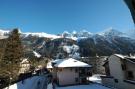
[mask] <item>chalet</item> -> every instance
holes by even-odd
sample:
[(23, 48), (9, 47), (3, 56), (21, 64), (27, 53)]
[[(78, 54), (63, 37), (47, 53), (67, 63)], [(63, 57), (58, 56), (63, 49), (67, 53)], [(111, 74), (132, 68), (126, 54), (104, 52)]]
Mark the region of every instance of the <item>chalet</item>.
[(102, 83), (107, 86), (115, 87), (119, 89), (135, 89), (135, 57), (124, 56), (119, 54), (113, 54), (115, 55), (110, 55), (112, 56), (108, 57), (103, 66), (105, 67), (106, 75), (107, 76), (101, 76), (102, 80)]
[(29, 71), (31, 65), (30, 64), (29, 60), (26, 58), (25, 59), (24, 58), (20, 64), (20, 68), (19, 73), (22, 74), (20, 73), (25, 73)]
[(89, 82), (87, 81), (87, 77), (91, 76), (92, 72), (91, 74), (91, 70), (92, 66), (80, 61), (76, 60), (72, 58), (67, 58), (69, 59), (57, 59), (53, 61), (48, 63), (47, 66), (48, 69), (51, 70), (52, 74), (53, 74), (53, 78), (56, 82), (58, 85), (63, 86), (68, 85), (81, 84)]

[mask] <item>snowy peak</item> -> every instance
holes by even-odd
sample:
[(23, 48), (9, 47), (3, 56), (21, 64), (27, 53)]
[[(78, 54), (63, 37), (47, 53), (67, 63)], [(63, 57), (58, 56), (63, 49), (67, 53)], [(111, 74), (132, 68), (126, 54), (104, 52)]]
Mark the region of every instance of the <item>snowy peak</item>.
[[(78, 31), (80, 32), (75, 31), (71, 32), (65, 31), (60, 35), (59, 36), (54, 34), (50, 34), (43, 32), (37, 32), (33, 33), (29, 32), (24, 32), (26, 33), (21, 32), (20, 28), (19, 31), (20, 32), (22, 37), (25, 38), (31, 36), (44, 37), (53, 39), (62, 38), (68, 38), (74, 40), (76, 40), (82, 38), (96, 37), (98, 35), (109, 38), (112, 37), (116, 36), (123, 37), (128, 37), (132, 38), (134, 37), (129, 34), (131, 33), (128, 33), (126, 34), (119, 31), (115, 29), (111, 28), (108, 29), (102, 32), (98, 33), (92, 33), (86, 30)], [(1, 35), (0, 39), (1, 38), (5, 36), (9, 36), (8, 35), (10, 31), (6, 30), (8, 31), (4, 30), (1, 30), (0, 28), (0, 37)]]
[(66, 31), (65, 30), (62, 34), (63, 37), (74, 37), (78, 38), (83, 37), (89, 37), (93, 35), (94, 34), (85, 30), (84, 30), (77, 32), (78, 31), (74, 31), (70, 33), (70, 32)]
[[(57, 39), (55, 38), (59, 38), (61, 37), (53, 34), (49, 34), (42, 32), (37, 32), (33, 33), (29, 32), (23, 33), (23, 31), (22, 33), (20, 29), (18, 29), (19, 31), (19, 33), (21, 33), (21, 36), (24, 38), (30, 36), (44, 37), (48, 38)], [(12, 30), (4, 30), (0, 29), (0, 36), (8, 36), (10, 31)]]
[(100, 33), (98, 34), (100, 35), (105, 36), (109, 37), (107, 36), (112, 36), (110, 37), (115, 36), (125, 36), (126, 34), (112, 28), (110, 28)]
[(98, 33), (92, 33), (88, 31), (84, 30), (78, 32), (74, 31), (70, 33), (71, 32), (65, 31), (62, 33), (62, 37), (74, 39), (72, 40), (76, 40), (86, 38), (93, 38), (94, 39), (98, 37), (99, 39), (99, 37), (103, 37), (107, 39), (109, 39), (113, 37), (130, 37), (131, 38), (129, 35), (124, 33), (112, 28), (110, 28), (102, 32)]

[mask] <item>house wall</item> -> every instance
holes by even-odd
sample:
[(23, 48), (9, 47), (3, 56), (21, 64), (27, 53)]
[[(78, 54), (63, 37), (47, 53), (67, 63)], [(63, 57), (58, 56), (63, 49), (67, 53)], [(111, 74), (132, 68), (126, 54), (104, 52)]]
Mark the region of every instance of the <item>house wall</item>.
[(111, 57), (110, 55), (109, 62), (110, 75), (116, 78), (117, 79), (121, 80), (125, 77), (124, 76), (121, 65), (121, 59), (118, 57), (114, 55), (112, 55)]
[(79, 73), (77, 73), (75, 72), (75, 68), (72, 68), (72, 71), (71, 68), (63, 68), (62, 71), (58, 71), (57, 73), (57, 77), (59, 80), (59, 85), (70, 85), (79, 83), (79, 80), (77, 83), (76, 80), (75, 78), (79, 78)]
[[(125, 71), (122, 70), (121, 63), (121, 59), (118, 57), (114, 55), (110, 56), (108, 61), (109, 61), (108, 65), (109, 63), (110, 75), (111, 76), (113, 77), (111, 78), (107, 77), (109, 78), (106, 77), (105, 79), (103, 76), (102, 80), (102, 83), (107, 86), (118, 87), (116, 88), (123, 89), (135, 89), (135, 85), (130, 83), (124, 82), (125, 78)], [(134, 65), (128, 62), (128, 65), (125, 65), (129, 67), (127, 68), (134, 71), (135, 70), (134, 67), (135, 69)]]
[(100, 77), (102, 78), (102, 84), (105, 84), (103, 85), (108, 86), (115, 87), (114, 84), (115, 86), (114, 79), (112, 78), (104, 77)]
[(126, 61), (126, 67), (127, 67), (126, 71), (132, 71), (133, 73), (134, 78), (131, 79), (135, 81), (135, 64), (132, 63), (128, 61)]
[[(112, 55), (111, 57), (110, 55), (109, 62), (110, 75), (114, 77), (112, 84), (115, 86), (113, 87), (118, 87), (119, 88), (123, 87), (123, 80), (124, 76), (121, 65), (121, 59), (118, 57), (114, 55)], [(117, 81), (119, 82), (116, 82)]]

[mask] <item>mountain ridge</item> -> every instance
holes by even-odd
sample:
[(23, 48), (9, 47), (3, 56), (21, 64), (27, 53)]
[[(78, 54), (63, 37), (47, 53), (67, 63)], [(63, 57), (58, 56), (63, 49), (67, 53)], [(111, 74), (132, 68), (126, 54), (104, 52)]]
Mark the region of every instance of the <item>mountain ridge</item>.
[[(92, 37), (96, 35), (100, 35), (106, 37), (113, 36), (117, 36), (128, 37), (133, 39), (133, 37), (131, 37), (132, 35), (121, 32), (112, 28), (110, 28), (101, 32), (96, 33), (92, 33), (86, 30), (82, 30), (78, 32), (74, 30), (73, 32), (64, 31), (64, 32), (58, 35), (45, 33), (46, 32), (21, 32), (21, 29), (20, 32), (22, 37), (34, 36), (41, 37), (51, 38), (54, 39), (66, 37), (66, 38), (70, 38), (74, 40), (76, 40), (80, 38), (85, 38)], [(8, 35), (10, 31), (8, 30), (4, 30), (0, 29), (0, 34), (1, 36), (5, 36), (6, 35), (7, 36)]]
[[(28, 34), (22, 33), (21, 38), (22, 36), (22, 42), (24, 46), (25, 44), (25, 51), (27, 56), (32, 55), (36, 55), (32, 53), (34, 51), (38, 53), (42, 56), (54, 58), (58, 57), (62, 58), (63, 57), (68, 57), (72, 55), (86, 56), (86, 57), (91, 56), (96, 56), (97, 54), (101, 56), (105, 56), (110, 55), (115, 53), (126, 54), (126, 55), (132, 53), (134, 54), (135, 52), (135, 39), (131, 38), (127, 35), (114, 29), (110, 29), (108, 30), (103, 32), (97, 33), (91, 33), (85, 30), (78, 32), (74, 31), (71, 33), (70, 33), (66, 31), (59, 35), (52, 35), (50, 34), (46, 36), (47, 33), (26, 33)], [(73, 54), (70, 54), (64, 51), (64, 47), (68, 47)], [(73, 45), (77, 45), (79, 49), (75, 51), (73, 51)], [(6, 35), (8, 34), (5, 31)]]

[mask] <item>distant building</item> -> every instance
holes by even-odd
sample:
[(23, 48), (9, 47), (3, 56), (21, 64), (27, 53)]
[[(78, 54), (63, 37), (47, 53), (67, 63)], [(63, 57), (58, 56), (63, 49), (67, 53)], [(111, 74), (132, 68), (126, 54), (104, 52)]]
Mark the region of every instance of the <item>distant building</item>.
[(53, 79), (55, 80), (58, 85), (62, 86), (67, 85), (71, 85), (78, 84), (87, 83), (88, 81), (87, 82), (87, 77), (91, 76), (92, 72), (91, 73), (92, 66), (83, 62), (70, 58), (66, 59), (58, 59), (48, 63), (47, 66), (48, 69), (50, 69), (53, 75)]
[(110, 55), (112, 56), (108, 57), (104, 65), (106, 72), (106, 76), (101, 76), (102, 80), (102, 83), (107, 86), (110, 86), (115, 87), (119, 89), (135, 89), (135, 57), (131, 57), (125, 56), (118, 54), (113, 54), (115, 55)]
[(25, 60), (24, 58), (20, 64), (20, 68), (19, 73), (22, 74), (20, 73), (25, 73), (29, 71), (30, 70), (30, 66), (31, 66), (29, 61), (26, 57)]

